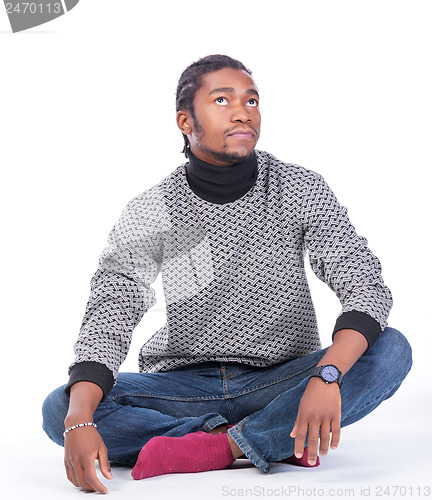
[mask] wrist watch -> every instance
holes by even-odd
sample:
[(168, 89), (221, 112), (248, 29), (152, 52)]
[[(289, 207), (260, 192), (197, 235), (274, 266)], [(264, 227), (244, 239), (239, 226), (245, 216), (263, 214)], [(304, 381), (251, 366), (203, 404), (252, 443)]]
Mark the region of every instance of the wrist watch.
[(343, 374), (336, 366), (331, 364), (326, 364), (328, 365), (316, 366), (312, 370), (310, 377), (317, 377), (321, 378), (324, 382), (328, 384), (337, 382), (340, 389), (342, 384), (342, 380)]

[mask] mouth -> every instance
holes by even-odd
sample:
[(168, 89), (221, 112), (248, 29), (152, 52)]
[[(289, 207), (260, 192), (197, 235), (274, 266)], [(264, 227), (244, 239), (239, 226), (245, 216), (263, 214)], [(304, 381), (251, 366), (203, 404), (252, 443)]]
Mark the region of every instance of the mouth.
[(253, 129), (249, 128), (246, 129), (242, 128), (240, 129), (236, 129), (227, 133), (228, 137), (245, 138), (255, 138), (256, 134), (256, 133)]

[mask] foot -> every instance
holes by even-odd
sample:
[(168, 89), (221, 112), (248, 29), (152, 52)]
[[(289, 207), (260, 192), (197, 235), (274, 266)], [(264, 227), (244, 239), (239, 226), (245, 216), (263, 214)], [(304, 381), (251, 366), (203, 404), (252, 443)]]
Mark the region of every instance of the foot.
[[(240, 458), (246, 458), (242, 451), (236, 444), (233, 439), (229, 436), (228, 435), (228, 440), (233, 456), (235, 459)], [(235, 426), (233, 425), (222, 425), (224, 426), (219, 426), (209, 431), (210, 434), (227, 433), (227, 430)]]
[(201, 431), (178, 437), (157, 436), (151, 439), (145, 444), (140, 453), (136, 464), (131, 472), (133, 479), (142, 479), (155, 476), (172, 473), (198, 472), (223, 469), (232, 464), (235, 460), (232, 453), (227, 434), (219, 433), (215, 435)]

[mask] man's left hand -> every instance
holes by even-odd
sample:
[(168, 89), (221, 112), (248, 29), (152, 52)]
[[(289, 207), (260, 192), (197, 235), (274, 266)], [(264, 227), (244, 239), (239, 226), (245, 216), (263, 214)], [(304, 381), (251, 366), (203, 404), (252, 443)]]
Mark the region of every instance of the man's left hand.
[(327, 384), (319, 378), (313, 376), (310, 380), (300, 402), (296, 421), (290, 436), (295, 439), (295, 447), (294, 451), (297, 458), (301, 458), (303, 454), (305, 445), (306, 437), (308, 437), (308, 464), (315, 465), (318, 452), (318, 442), (320, 456), (327, 454), (330, 441), (330, 432), (331, 434), (331, 448), (335, 449), (338, 445), (340, 438), (341, 402), (340, 390), (337, 383)]

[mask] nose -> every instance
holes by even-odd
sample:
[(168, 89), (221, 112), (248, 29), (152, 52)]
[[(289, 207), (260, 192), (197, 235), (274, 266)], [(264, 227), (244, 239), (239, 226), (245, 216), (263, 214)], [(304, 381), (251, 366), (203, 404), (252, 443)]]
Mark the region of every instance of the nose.
[(237, 103), (237, 104), (232, 107), (232, 114), (231, 121), (245, 123), (251, 121), (251, 117), (249, 111), (245, 105), (240, 102)]

